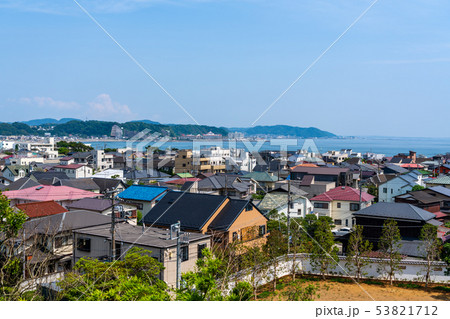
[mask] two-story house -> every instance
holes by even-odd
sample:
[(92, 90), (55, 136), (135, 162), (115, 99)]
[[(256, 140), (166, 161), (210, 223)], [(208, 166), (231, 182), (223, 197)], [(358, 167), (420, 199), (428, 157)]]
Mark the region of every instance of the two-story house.
[(230, 243), (238, 241), (247, 244), (261, 244), (265, 242), (267, 225), (267, 219), (250, 200), (233, 199), (226, 196), (202, 194), (169, 191), (157, 204), (144, 215), (143, 222), (145, 225), (165, 228), (180, 221), (182, 230), (186, 231), (212, 235), (212, 239), (213, 243), (219, 246), (224, 247)]
[(411, 191), (414, 186), (425, 186), (425, 183), (423, 181), (423, 175), (419, 171), (415, 170), (411, 172), (403, 175), (401, 175), (396, 177), (378, 186), (378, 196), (379, 202), (394, 202), (395, 197), (399, 195), (405, 194), (410, 191)]
[(353, 213), (362, 209), (368, 207), (372, 204), (373, 196), (365, 192), (360, 192), (360, 190), (351, 187), (341, 186), (333, 189), (327, 192), (312, 198), (310, 200), (314, 207), (314, 212), (319, 216), (327, 216), (332, 218), (337, 228), (344, 227), (353, 227)]

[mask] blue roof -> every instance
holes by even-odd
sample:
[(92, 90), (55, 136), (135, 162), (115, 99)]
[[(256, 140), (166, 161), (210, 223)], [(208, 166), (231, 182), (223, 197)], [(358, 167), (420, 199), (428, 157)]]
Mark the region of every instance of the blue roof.
[(167, 191), (169, 189), (166, 187), (151, 186), (141, 185), (133, 185), (128, 188), (119, 194), (118, 195), (119, 198), (126, 199), (144, 201), (151, 201), (155, 199)]

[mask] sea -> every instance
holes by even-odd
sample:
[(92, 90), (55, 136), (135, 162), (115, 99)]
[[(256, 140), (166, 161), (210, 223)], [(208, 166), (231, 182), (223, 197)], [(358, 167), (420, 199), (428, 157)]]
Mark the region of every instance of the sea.
[[(324, 153), (332, 150), (351, 149), (355, 152), (364, 153), (369, 152), (391, 156), (401, 153), (407, 153), (414, 150), (418, 156), (421, 155), (428, 157), (438, 154), (443, 154), (450, 153), (450, 138), (400, 137), (344, 137), (342, 138), (321, 138), (305, 140), (306, 139), (276, 139), (239, 141), (219, 140), (210, 140), (184, 141), (172, 140), (168, 141), (160, 140), (153, 141), (149, 143), (139, 143), (132, 145), (134, 149), (142, 150), (147, 145), (151, 145), (160, 149), (174, 148), (179, 149), (191, 149), (199, 147), (203, 148), (205, 147), (218, 146), (224, 148), (238, 148), (247, 150), (266, 150), (281, 151), (284, 146), (289, 151), (294, 151), (315, 145), (320, 153)], [(132, 144), (128, 141), (105, 141), (93, 140), (91, 141), (83, 141), (96, 149), (113, 148), (124, 148)]]

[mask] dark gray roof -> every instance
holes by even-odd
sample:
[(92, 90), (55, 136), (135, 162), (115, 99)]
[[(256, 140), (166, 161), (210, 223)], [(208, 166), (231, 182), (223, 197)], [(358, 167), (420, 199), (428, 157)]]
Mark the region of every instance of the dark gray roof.
[(119, 179), (99, 178), (95, 178), (95, 176), (92, 180), (97, 184), (99, 188), (101, 193), (102, 193), (109, 189), (110, 190), (117, 187), (122, 184), (123, 187), (125, 187), (125, 184)]
[(4, 189), (13, 190), (19, 190), (28, 188), (32, 187), (36, 187), (40, 185), (40, 183), (39, 183), (32, 178), (26, 177), (24, 177), (6, 186), (4, 186)]
[[(126, 223), (116, 224), (116, 240), (122, 242), (144, 246), (162, 248), (167, 248), (177, 246), (177, 240), (175, 239), (170, 240), (170, 235), (168, 230), (152, 227), (142, 228), (144, 227), (134, 226)], [(99, 226), (76, 230), (75, 233), (82, 234), (101, 237), (108, 239), (111, 237), (110, 229), (110, 225), (102, 225), (104, 226)], [(210, 237), (210, 235), (206, 235), (199, 233), (183, 233), (188, 235), (190, 242), (193, 242), (206, 239)]]
[(30, 172), (27, 176), (31, 177), (31, 176), (35, 178), (35, 179), (39, 181), (42, 180), (50, 180), (55, 178), (62, 179), (69, 179), (69, 177), (64, 172), (48, 171), (47, 172), (33, 171), (34, 172)]
[(450, 197), (450, 189), (442, 186), (436, 186), (428, 188), (433, 191), (442, 195)]
[(53, 183), (53, 186), (66, 186), (84, 190), (93, 191), (100, 191), (100, 187), (93, 180), (89, 178), (81, 178), (83, 179), (58, 180)]
[(399, 174), (403, 174), (409, 172), (408, 170), (404, 168), (394, 164), (386, 164), (385, 167), (385, 169), (389, 169)]
[(352, 214), (355, 216), (368, 216), (377, 218), (387, 218), (407, 220), (423, 221), (427, 221), (436, 217), (431, 213), (420, 208), (414, 206), (410, 204), (402, 203), (391, 203), (379, 202)]
[(209, 177), (202, 180), (198, 181), (198, 189), (201, 190), (205, 189), (218, 190), (227, 188), (228, 189), (234, 188), (240, 192), (245, 192), (248, 190), (250, 183), (238, 180), (238, 176), (234, 175), (214, 175)]
[(112, 200), (108, 199), (88, 198), (84, 198), (86, 199), (81, 199), (70, 204), (66, 206), (71, 210), (77, 209), (78, 210), (88, 210), (93, 211), (102, 212), (112, 207)]
[(89, 227), (101, 225), (109, 225), (112, 217), (103, 215), (98, 213), (81, 210), (76, 210), (44, 217), (40, 218), (36, 218), (28, 221), (24, 224), (24, 228), (27, 235), (31, 233), (55, 234), (64, 231), (65, 231)]
[(225, 196), (189, 193), (170, 191), (148, 212), (144, 215), (143, 222), (148, 225), (153, 225), (167, 227), (179, 221), (181, 222), (182, 229), (196, 230), (199, 231), (212, 216), (214, 213), (225, 200)]
[(221, 230), (226, 230), (230, 227), (247, 205), (253, 205), (249, 201), (245, 200), (231, 199), (224, 208), (218, 215), (211, 223), (208, 228), (212, 230), (220, 231)]

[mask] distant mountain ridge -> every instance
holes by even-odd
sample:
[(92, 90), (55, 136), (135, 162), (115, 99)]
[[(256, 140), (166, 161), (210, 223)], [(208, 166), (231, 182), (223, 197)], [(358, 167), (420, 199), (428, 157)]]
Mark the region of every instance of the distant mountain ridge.
[(35, 119), (27, 121), (23, 121), (19, 122), (22, 123), (26, 124), (30, 126), (36, 126), (48, 124), (64, 124), (71, 121), (81, 121), (81, 120), (73, 118), (62, 118), (59, 120), (52, 118), (45, 118), (41, 119)]
[(242, 132), (250, 136), (261, 135), (286, 136), (293, 136), (303, 138), (328, 138), (337, 137), (335, 134), (312, 127), (305, 128), (301, 127), (297, 127), (285, 125), (275, 125), (271, 126), (258, 126), (247, 128), (229, 128), (228, 130), (231, 132)]

